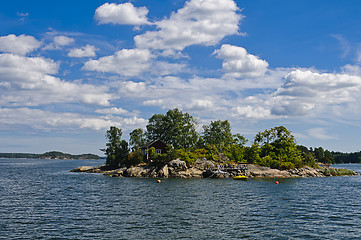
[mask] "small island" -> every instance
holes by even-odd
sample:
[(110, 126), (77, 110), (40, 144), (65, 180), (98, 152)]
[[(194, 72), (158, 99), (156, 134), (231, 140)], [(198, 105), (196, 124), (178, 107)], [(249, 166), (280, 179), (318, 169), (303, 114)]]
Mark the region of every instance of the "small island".
[[(175, 108), (164, 114), (155, 114), (149, 120), (145, 131), (141, 129), (136, 129), (131, 132), (129, 142), (122, 140), (122, 130), (114, 126), (110, 127), (106, 134), (107, 141), (105, 149), (101, 149), (106, 154), (106, 164), (98, 167), (81, 167), (71, 170), (76, 172), (103, 173), (113, 177), (140, 177), (163, 178), (200, 178), (204, 177), (221, 178), (227, 178), (241, 175), (252, 178), (278, 178), (301, 177), (316, 177), (350, 175), (360, 175), (352, 170), (331, 168), (330, 164), (335, 163), (335, 155), (320, 147), (314, 149), (303, 146), (297, 145), (294, 137), (286, 127), (279, 126), (257, 133), (251, 146), (244, 146), (249, 141), (239, 133), (233, 134), (228, 120), (211, 121), (210, 125), (202, 125), (203, 131), (200, 133), (196, 131), (198, 124), (194, 117)], [(343, 156), (338, 152), (338, 157)]]
[(65, 159), (84, 160), (89, 159), (99, 160), (102, 158), (101, 157), (97, 155), (89, 153), (87, 154), (74, 155), (57, 151), (49, 151), (51, 152), (46, 152), (42, 154), (26, 153), (0, 153), (0, 158), (13, 158), (34, 159)]

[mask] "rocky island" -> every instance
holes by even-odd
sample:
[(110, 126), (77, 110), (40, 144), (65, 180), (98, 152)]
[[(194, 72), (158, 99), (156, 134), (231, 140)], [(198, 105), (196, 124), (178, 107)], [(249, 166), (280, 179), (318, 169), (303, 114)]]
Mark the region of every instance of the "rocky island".
[(106, 148), (101, 150), (105, 153), (106, 159), (105, 165), (97, 167), (80, 167), (71, 171), (76, 172), (83, 172), (102, 173), (114, 177), (174, 178), (226, 178), (238, 176), (244, 176), (250, 178), (279, 178), (336, 176), (345, 175), (358, 175), (358, 173), (345, 169), (329, 168), (330, 164), (335, 163), (335, 157), (330, 151), (319, 148), (308, 148), (297, 144), (295, 138), (285, 126), (279, 126), (257, 133), (251, 146), (245, 146), (247, 139), (239, 133), (233, 134), (228, 120), (219, 120), (213, 121), (208, 125), (202, 125), (203, 131), (197, 132), (197, 122), (194, 117), (175, 108), (164, 114), (155, 114), (148, 121), (145, 132), (141, 129), (136, 129), (130, 132), (129, 143), (122, 139), (122, 130), (114, 126), (110, 127), (106, 134), (107, 141)]
[(176, 158), (163, 166), (153, 166), (144, 164), (140, 164), (136, 166), (124, 167), (126, 166), (117, 169), (109, 170), (106, 165), (96, 167), (84, 166), (71, 170), (72, 172), (101, 173), (113, 177), (127, 177), (150, 178), (231, 178), (241, 174), (251, 178), (289, 178), (312, 177), (322, 177), (348, 175), (361, 175), (355, 171), (344, 169), (338, 169), (324, 166), (317, 169), (306, 166), (307, 167), (285, 170), (273, 169), (269, 167), (252, 164), (226, 165), (219, 166), (213, 161), (205, 159), (197, 159), (193, 165), (194, 166), (188, 166), (186, 162)]

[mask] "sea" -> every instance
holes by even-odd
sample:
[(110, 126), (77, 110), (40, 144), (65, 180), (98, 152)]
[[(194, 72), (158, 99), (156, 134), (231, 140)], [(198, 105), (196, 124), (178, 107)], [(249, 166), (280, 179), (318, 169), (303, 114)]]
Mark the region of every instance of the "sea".
[[(157, 183), (157, 179), (125, 178), (114, 178), (100, 174), (74, 173), (68, 171), (80, 166), (95, 166), (103, 164), (101, 160), (54, 160), (32, 159), (0, 159), (0, 239), (219, 239), (330, 239), (334, 240), (349, 239), (361, 239), (361, 176), (287, 179), (250, 179), (246, 181), (238, 181), (231, 179), (161, 179), (161, 183)], [(346, 168), (361, 172), (361, 165), (357, 164), (334, 165), (338, 168)]]

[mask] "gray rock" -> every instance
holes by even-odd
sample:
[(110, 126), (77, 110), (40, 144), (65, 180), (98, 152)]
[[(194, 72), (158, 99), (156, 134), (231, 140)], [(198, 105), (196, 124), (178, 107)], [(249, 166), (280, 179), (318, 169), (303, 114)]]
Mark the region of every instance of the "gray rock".
[(200, 159), (200, 158), (195, 161), (194, 166), (200, 170), (204, 170), (209, 169), (209, 168), (214, 169), (216, 165), (213, 161), (208, 160), (205, 158)]
[(172, 168), (173, 171), (185, 171), (187, 168), (187, 166), (186, 162), (179, 159), (174, 159), (176, 160), (173, 160), (168, 163), (168, 167), (171, 168)]
[(95, 167), (89, 166), (83, 166), (76, 168), (70, 171), (73, 172), (89, 172), (94, 169), (95, 169)]
[(158, 172), (158, 177), (163, 178), (168, 178), (169, 176), (169, 172), (168, 165), (165, 165), (165, 166), (161, 168)]

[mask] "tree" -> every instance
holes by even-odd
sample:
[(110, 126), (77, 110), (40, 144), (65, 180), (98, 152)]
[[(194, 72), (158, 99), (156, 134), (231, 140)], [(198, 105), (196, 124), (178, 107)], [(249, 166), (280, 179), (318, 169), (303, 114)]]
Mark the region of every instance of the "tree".
[(203, 138), (206, 144), (209, 145), (215, 145), (220, 152), (222, 152), (223, 147), (232, 144), (234, 141), (233, 136), (231, 132), (231, 128), (230, 124), (228, 120), (220, 121), (222, 120), (216, 120), (218, 121), (213, 121), (208, 125), (204, 125), (203, 128)]
[(129, 143), (132, 148), (132, 150), (133, 152), (137, 150), (146, 143), (146, 136), (144, 132), (143, 133), (143, 129), (139, 128), (134, 130), (130, 133), (130, 136)]
[(270, 157), (274, 160), (277, 160), (283, 162), (291, 162), (296, 167), (300, 167), (305, 164), (302, 159), (300, 150), (297, 149), (297, 145), (294, 136), (283, 126), (279, 126), (273, 128), (269, 130), (265, 130), (264, 132), (259, 132), (255, 137), (255, 143), (261, 145), (261, 158)]
[(112, 125), (108, 131), (107, 130), (106, 137), (108, 141), (106, 144), (107, 149), (100, 149), (105, 152), (106, 158), (106, 165), (110, 168), (116, 168), (123, 164), (128, 160), (128, 156), (129, 152), (128, 144), (125, 140), (121, 140), (122, 132), (122, 130)]
[(198, 138), (198, 134), (196, 131), (197, 122), (189, 113), (184, 113), (176, 108), (169, 111), (165, 114), (156, 114), (151, 117), (148, 121), (147, 130), (147, 136), (148, 140), (153, 140), (160, 139), (165, 143), (171, 145), (175, 148), (178, 149), (182, 148), (187, 150), (195, 146), (197, 142)]
[(321, 162), (324, 158), (324, 149), (321, 147), (317, 147), (319, 148), (315, 148), (314, 151), (315, 156), (317, 160), (317, 161)]

